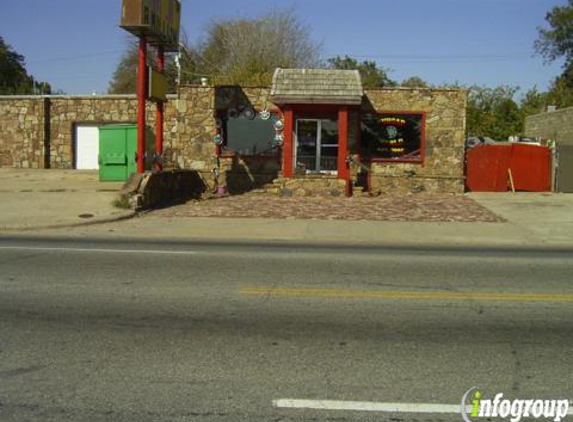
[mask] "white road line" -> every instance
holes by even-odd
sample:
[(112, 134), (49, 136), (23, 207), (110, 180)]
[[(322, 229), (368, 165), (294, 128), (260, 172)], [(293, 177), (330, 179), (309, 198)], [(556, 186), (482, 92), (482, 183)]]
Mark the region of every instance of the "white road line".
[[(432, 413), (436, 414), (445, 413), (450, 414), (455, 413), (460, 414), (462, 405), (415, 403), (394, 403), (372, 402), (348, 401), (324, 400), (283, 399), (273, 400), (273, 406), (280, 408), (312, 409), (325, 410), (339, 410), (362, 411), (375, 412), (398, 413)], [(471, 406), (468, 406), (468, 410), (471, 411)]]
[[(461, 414), (461, 404), (405, 403), (367, 402), (355, 401), (317, 400), (293, 399), (279, 399), (272, 402), (274, 407), (281, 408), (302, 409), (355, 411), (372, 412), (426, 414)], [(467, 404), (466, 409), (468, 413), (472, 411), (473, 407)], [(567, 414), (573, 416), (573, 408), (570, 407)]]
[(91, 248), (77, 248), (55, 247), (31, 247), (9, 246), (0, 246), (0, 250), (11, 250), (34, 251), (40, 251), (73, 252), (106, 253), (143, 254), (151, 254), (156, 255), (160, 254), (165, 255), (193, 255), (199, 253), (196, 251), (181, 251), (159, 250), (124, 249), (113, 249)]

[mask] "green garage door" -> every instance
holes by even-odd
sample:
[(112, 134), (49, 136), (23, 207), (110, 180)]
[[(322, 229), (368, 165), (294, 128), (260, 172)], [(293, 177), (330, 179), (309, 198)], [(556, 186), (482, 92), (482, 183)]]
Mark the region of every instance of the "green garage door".
[[(99, 175), (100, 181), (125, 181), (133, 173), (137, 171), (136, 157), (137, 145), (137, 129), (136, 125), (107, 125), (99, 128)], [(154, 136), (151, 130), (147, 127), (146, 134), (146, 150), (147, 152), (145, 169), (150, 170), (152, 166), (154, 150)]]

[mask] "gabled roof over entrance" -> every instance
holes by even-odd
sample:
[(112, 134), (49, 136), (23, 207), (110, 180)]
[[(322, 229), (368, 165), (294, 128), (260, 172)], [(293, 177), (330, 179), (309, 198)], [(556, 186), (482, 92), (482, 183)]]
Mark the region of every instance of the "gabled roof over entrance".
[(360, 75), (357, 70), (306, 69), (283, 69), (279, 68), (274, 73), (270, 100), (277, 105), (294, 104), (319, 104), (342, 105), (360, 105), (364, 94)]

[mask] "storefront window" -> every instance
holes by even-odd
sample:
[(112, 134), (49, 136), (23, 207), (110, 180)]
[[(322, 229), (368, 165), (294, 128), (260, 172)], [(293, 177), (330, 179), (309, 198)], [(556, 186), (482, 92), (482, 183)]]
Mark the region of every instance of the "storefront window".
[(271, 114), (270, 118), (263, 120), (258, 114), (253, 118), (249, 118), (242, 115), (236, 116), (226, 116), (222, 121), (223, 125), (222, 129), (225, 149), (231, 150), (245, 156), (252, 155), (274, 155), (276, 151), (275, 140), (276, 131), (274, 125), (276, 118), (276, 114)]
[(424, 129), (425, 119), (423, 113), (374, 113), (361, 115), (361, 153), (364, 158), (387, 161), (404, 161), (421, 162), (424, 145)]
[(338, 124), (336, 120), (324, 119), (297, 119), (296, 124), (296, 159), (295, 172), (299, 174), (325, 173), (334, 174), (337, 172), (338, 148), (339, 139), (338, 132)]

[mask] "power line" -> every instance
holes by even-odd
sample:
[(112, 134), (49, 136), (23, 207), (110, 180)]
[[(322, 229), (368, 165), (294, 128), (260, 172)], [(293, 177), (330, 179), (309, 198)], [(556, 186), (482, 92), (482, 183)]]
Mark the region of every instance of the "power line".
[(37, 64), (55, 62), (70, 61), (88, 59), (105, 56), (120, 53), (122, 53), (126, 50), (113, 50), (115, 51), (110, 51), (83, 55), (54, 58), (49, 59), (37, 60), (29, 60), (31, 61), (26, 60), (27, 64), (33, 63)]
[(454, 63), (506, 61), (521, 60), (528, 60), (532, 58), (531, 52), (514, 52), (516, 53), (469, 55), (463, 54), (447, 55), (405, 55), (389, 54), (367, 55), (346, 53), (344, 54), (332, 54), (333, 57), (343, 57), (347, 56), (352, 58), (369, 59), (374, 59), (386, 61), (399, 64), (401, 63), (408, 64)]

